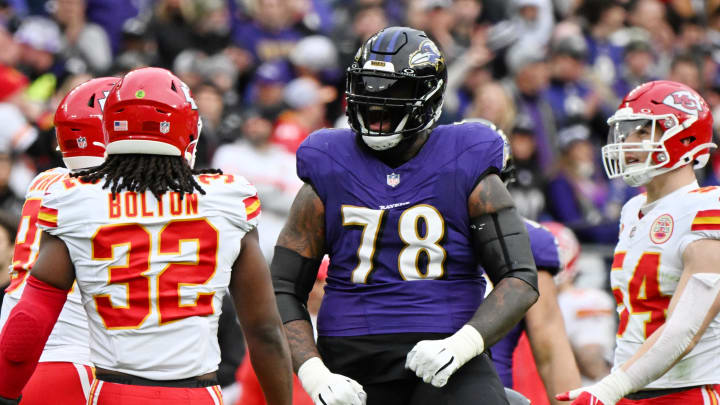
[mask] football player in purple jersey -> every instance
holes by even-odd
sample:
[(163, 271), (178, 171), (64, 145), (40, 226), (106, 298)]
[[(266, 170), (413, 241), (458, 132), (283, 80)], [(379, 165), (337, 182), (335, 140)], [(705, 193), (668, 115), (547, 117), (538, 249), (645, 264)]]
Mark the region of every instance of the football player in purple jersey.
[[(486, 350), (498, 341), (520, 320), (538, 297), (536, 270), (525, 225), (499, 175), (505, 161), (504, 140), (496, 131), (481, 122), (438, 126), (447, 78), (445, 60), (435, 44), (421, 31), (403, 27), (388, 27), (364, 42), (347, 72), (348, 129), (324, 129), (309, 135), (297, 152), (297, 175), (306, 183), (297, 195), (288, 220), (279, 237), (271, 269), (276, 296), (293, 355), (294, 369), (316, 405), (363, 404), (508, 404), (505, 392)], [(317, 319), (318, 340), (316, 345), (305, 303), (320, 262), (325, 253), (331, 257), (324, 300)], [(483, 269), (496, 286), (486, 299)]]

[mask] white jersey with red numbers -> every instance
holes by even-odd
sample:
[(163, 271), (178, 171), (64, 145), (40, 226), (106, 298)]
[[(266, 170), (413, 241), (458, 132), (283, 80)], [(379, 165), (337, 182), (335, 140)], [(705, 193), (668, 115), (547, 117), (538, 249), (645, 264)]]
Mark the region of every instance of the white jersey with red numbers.
[[(622, 210), (619, 241), (615, 251), (611, 272), (611, 284), (617, 303), (619, 318), (614, 367), (618, 367), (630, 359), (650, 335), (665, 323), (669, 302), (676, 289), (683, 270), (683, 252), (690, 243), (699, 239), (720, 239), (720, 187), (698, 188), (697, 182), (679, 189), (646, 206), (646, 194), (638, 195), (626, 203)], [(650, 389), (684, 387), (720, 383), (720, 315), (711, 322), (696, 346), (665, 374), (645, 387)]]
[[(49, 187), (54, 183), (66, 178), (69, 171), (64, 168), (54, 168), (41, 173), (32, 180), (28, 189), (16, 238), (11, 273), (11, 283), (6, 289), (0, 317), (0, 323), (4, 325), (10, 313), (17, 303), (22, 295), (29, 272), (36, 261), (39, 249), (41, 232), (38, 225), (41, 202)], [(89, 352), (87, 317), (81, 303), (80, 291), (74, 285), (71, 291), (58, 319), (47, 341), (40, 359), (41, 362), (69, 362), (90, 365)]]
[(176, 192), (166, 192), (159, 201), (152, 193), (121, 192), (115, 196), (107, 189), (102, 188), (104, 180), (91, 185), (74, 179), (53, 184), (40, 209), (42, 229), (62, 239), (67, 246), (75, 268), (77, 282), (88, 317), (90, 332), (91, 360), (95, 366), (154, 380), (176, 380), (201, 375), (217, 370), (220, 359), (217, 332), (222, 300), (231, 278), (231, 268), (241, 250), (241, 239), (256, 226), (261, 207), (255, 189), (243, 177), (228, 175), (200, 175), (195, 177), (207, 194), (180, 195)]

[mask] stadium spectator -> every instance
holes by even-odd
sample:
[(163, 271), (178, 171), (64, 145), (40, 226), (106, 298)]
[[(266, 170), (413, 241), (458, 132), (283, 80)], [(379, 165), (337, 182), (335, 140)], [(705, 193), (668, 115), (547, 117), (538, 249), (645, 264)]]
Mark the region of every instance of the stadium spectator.
[(271, 138), (272, 142), (285, 147), (289, 152), (294, 153), (305, 138), (311, 133), (326, 126), (326, 105), (335, 99), (337, 90), (328, 86), (323, 86), (313, 79), (305, 78), (299, 78), (289, 82), (284, 91), (283, 98), (285, 103), (289, 108), (279, 116)]
[(112, 49), (106, 31), (99, 25), (86, 21), (86, 0), (55, 0), (54, 15), (55, 19), (62, 29), (64, 44), (62, 52), (69, 65), (68, 68), (75, 73), (91, 72), (102, 75), (109, 69), (112, 63)]
[(544, 191), (544, 179), (537, 165), (534, 127), (530, 118), (526, 116), (518, 116), (510, 133), (509, 140), (515, 168), (515, 181), (508, 184), (508, 189), (516, 204), (518, 211), (522, 216), (531, 220), (540, 220), (544, 213), (546, 205)]
[(561, 130), (558, 135), (558, 147), (560, 151), (556, 172), (551, 176), (547, 187), (546, 200), (548, 204), (548, 210), (555, 219), (571, 228), (582, 242), (589, 242), (610, 243), (617, 240), (617, 218), (607, 218), (605, 211), (605, 207), (609, 199), (609, 188), (607, 182), (603, 180), (602, 174), (597, 168), (597, 159), (595, 147), (589, 140), (589, 129), (585, 125), (577, 124)]
[(685, 84), (694, 89), (703, 89), (700, 67), (697, 60), (690, 54), (685, 53), (678, 55), (673, 59), (668, 76), (668, 80), (674, 81)]
[(259, 195), (263, 202), (263, 218), (259, 226), (260, 246), (265, 256), (268, 260), (272, 257), (275, 243), (289, 212), (292, 201), (301, 184), (294, 174), (295, 170), (295, 156), (287, 151), (283, 146), (276, 145), (269, 142), (272, 129), (272, 124), (257, 110), (248, 110), (245, 115), (241, 131), (243, 136), (235, 142), (221, 146), (216, 152), (211, 166), (220, 168), (226, 173), (234, 173), (244, 175), (257, 189)]
[(579, 116), (588, 120), (594, 116), (597, 111), (599, 99), (589, 84), (584, 79), (587, 54), (587, 46), (582, 37), (566, 37), (556, 41), (552, 46), (549, 63), (551, 74), (550, 84), (545, 95), (552, 109), (557, 127), (562, 128), (568, 125), (569, 120)]
[(247, 2), (249, 19), (235, 25), (232, 34), (232, 38), (238, 47), (247, 51), (251, 54), (255, 65), (265, 62), (287, 58), (295, 43), (302, 37), (301, 33), (292, 27), (293, 21), (292, 9), (286, 6), (286, 2), (279, 0), (251, 0)]
[(653, 66), (655, 59), (651, 44), (647, 41), (642, 39), (636, 39), (628, 44), (624, 49), (623, 63), (619, 74), (615, 82), (612, 87), (614, 94), (618, 100), (615, 104), (626, 94), (635, 87), (645, 82), (653, 80)]
[(479, 86), (476, 90), (474, 99), (466, 114), (467, 118), (483, 118), (493, 123), (506, 133), (510, 133), (514, 122), (516, 113), (514, 103), (507, 91), (501, 84), (493, 81), (489, 81)]
[(546, 60), (545, 52), (535, 44), (528, 42), (511, 47), (507, 55), (507, 64), (512, 74), (512, 80), (507, 80), (505, 83), (513, 97), (518, 113), (529, 117), (534, 128), (537, 162), (541, 170), (548, 170), (554, 159), (556, 152), (554, 148), (556, 131), (556, 126), (551, 106), (544, 95), (549, 83), (549, 70)]
[(622, 62), (622, 48), (611, 41), (611, 35), (622, 28), (626, 13), (622, 3), (618, 0), (584, 0), (577, 13), (586, 21), (585, 32), (585, 38), (588, 44), (588, 63), (592, 68), (597, 76), (606, 84), (611, 84), (617, 76)]

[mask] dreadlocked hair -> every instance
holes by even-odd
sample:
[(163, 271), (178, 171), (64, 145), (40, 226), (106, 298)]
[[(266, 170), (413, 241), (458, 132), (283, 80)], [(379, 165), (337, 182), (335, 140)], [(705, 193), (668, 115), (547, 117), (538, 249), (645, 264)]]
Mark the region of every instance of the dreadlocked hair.
[(84, 182), (95, 183), (105, 178), (104, 188), (110, 188), (114, 198), (119, 192), (124, 191), (144, 192), (149, 190), (159, 200), (164, 193), (170, 191), (179, 192), (181, 200), (185, 194), (191, 194), (197, 191), (202, 194), (206, 193), (192, 175), (203, 174), (223, 174), (221, 169), (191, 169), (186, 160), (179, 156), (154, 155), (150, 154), (119, 154), (117, 155), (110, 155), (102, 165), (79, 172), (70, 175)]

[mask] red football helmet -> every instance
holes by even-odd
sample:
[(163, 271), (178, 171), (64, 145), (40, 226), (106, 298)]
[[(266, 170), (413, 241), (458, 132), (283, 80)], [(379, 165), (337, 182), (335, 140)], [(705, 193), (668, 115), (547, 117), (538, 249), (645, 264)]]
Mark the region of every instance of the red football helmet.
[(581, 252), (581, 246), (573, 231), (561, 223), (557, 222), (542, 222), (541, 225), (550, 231), (554, 235), (557, 242), (559, 255), (561, 264), (561, 270), (557, 276), (559, 282), (572, 280), (577, 272), (576, 264)]
[(194, 163), (195, 149), (201, 130), (201, 125), (196, 104), (192, 97), (188, 86), (167, 69), (150, 67), (137, 69), (128, 73), (117, 83), (108, 97), (104, 112), (104, 123), (108, 136), (108, 154), (152, 154), (178, 156), (183, 156), (192, 168)]
[[(653, 177), (682, 166), (693, 163), (696, 169), (704, 166), (708, 161), (710, 149), (717, 147), (712, 141), (713, 119), (708, 105), (699, 94), (686, 85), (670, 81), (653, 81), (641, 85), (631, 91), (622, 101), (617, 111), (608, 121), (610, 128), (607, 145), (602, 148), (603, 159), (606, 172), (609, 178), (622, 177), (630, 186), (641, 186), (650, 181)], [(625, 142), (628, 136), (641, 129), (649, 130), (652, 138), (639, 142)], [(644, 162), (627, 162), (625, 152), (640, 153), (649, 153)]]
[(97, 166), (103, 163), (106, 157), (106, 146), (107, 140), (102, 121), (102, 111), (107, 97), (113, 86), (119, 79), (115, 77), (103, 77), (90, 80), (75, 87), (66, 95), (57, 108), (54, 118), (57, 141), (66, 167), (72, 170), (82, 169)]

